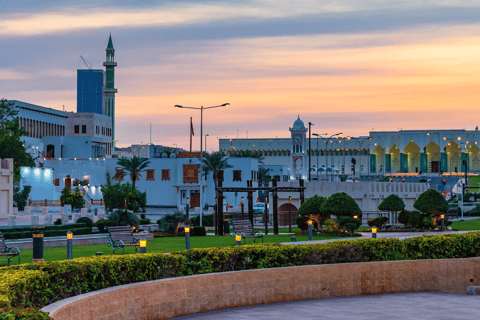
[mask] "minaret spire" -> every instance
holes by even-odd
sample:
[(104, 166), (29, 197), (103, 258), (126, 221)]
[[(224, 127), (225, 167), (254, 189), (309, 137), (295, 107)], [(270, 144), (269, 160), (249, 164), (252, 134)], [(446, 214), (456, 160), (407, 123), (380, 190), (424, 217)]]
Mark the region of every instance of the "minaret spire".
[(114, 58), (115, 49), (114, 49), (112, 40), (111, 33), (110, 34), (106, 50), (106, 60), (103, 64), (106, 69), (104, 95), (104, 115), (111, 117), (112, 123), (112, 139), (113, 147), (115, 147), (115, 93), (118, 92), (114, 84), (114, 69), (117, 65)]

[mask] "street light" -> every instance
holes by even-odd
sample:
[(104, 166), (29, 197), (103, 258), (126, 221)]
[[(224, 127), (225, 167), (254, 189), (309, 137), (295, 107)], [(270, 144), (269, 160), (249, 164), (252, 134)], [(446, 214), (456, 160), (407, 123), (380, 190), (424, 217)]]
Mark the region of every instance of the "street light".
[(200, 140), (201, 144), (200, 157), (200, 207), (200, 226), (202, 226), (203, 214), (203, 160), (203, 110), (228, 106), (231, 104), (229, 103), (223, 103), (225, 104), (217, 105), (218, 106), (205, 107), (201, 106), (200, 108), (196, 107), (185, 107), (180, 105), (176, 105), (173, 107), (178, 108), (193, 109), (202, 111), (201, 112), (201, 125)]
[(326, 179), (328, 182), (328, 161), (327, 148), (328, 140), (335, 136), (340, 136), (344, 134), (342, 133), (339, 133), (331, 135), (328, 139), (325, 140), (326, 148), (325, 157), (326, 155)]
[(207, 149), (207, 136), (209, 136), (209, 134), (205, 134), (205, 151), (208, 152)]
[(347, 139), (356, 141), (359, 145), (360, 151), (361, 152), (360, 157), (360, 176), (361, 178), (362, 171), (363, 155), (362, 146), (363, 142), (367, 140), (371, 140), (373, 138), (371, 137), (364, 138), (359, 141), (359, 138), (349, 137), (347, 137)]
[[(318, 137), (328, 135), (328, 133), (322, 134), (320, 134), (312, 133), (312, 135), (317, 137), (317, 152), (319, 152), (318, 149), (319, 151), (318, 147), (319, 149), (318, 141)], [(318, 170), (319, 164), (318, 162), (319, 156), (317, 153), (317, 169), (316, 167), (317, 173), (317, 183), (318, 181)]]

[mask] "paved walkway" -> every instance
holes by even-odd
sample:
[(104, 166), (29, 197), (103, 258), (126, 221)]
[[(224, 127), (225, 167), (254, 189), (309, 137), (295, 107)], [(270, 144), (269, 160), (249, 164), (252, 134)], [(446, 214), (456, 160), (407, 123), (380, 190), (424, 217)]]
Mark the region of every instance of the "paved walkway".
[(326, 319), (380, 320), (398, 320), (402, 319), (415, 320), (433, 319), (437, 320), (470, 319), (478, 319), (480, 314), (480, 296), (475, 296), (445, 293), (423, 292), (415, 293), (401, 293), (338, 298), (319, 299), (236, 308), (181, 317), (175, 319), (183, 319), (222, 320), (227, 319), (244, 320), (259, 319), (266, 320), (289, 319)]

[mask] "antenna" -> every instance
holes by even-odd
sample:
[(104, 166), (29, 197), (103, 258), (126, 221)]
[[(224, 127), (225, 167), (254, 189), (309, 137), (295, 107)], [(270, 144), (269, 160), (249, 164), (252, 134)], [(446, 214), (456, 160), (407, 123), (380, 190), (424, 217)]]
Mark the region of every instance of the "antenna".
[(80, 55), (80, 57), (83, 61), (85, 65), (86, 65), (88, 69), (92, 69), (92, 64), (88, 62), (85, 58), (82, 58), (84, 57)]

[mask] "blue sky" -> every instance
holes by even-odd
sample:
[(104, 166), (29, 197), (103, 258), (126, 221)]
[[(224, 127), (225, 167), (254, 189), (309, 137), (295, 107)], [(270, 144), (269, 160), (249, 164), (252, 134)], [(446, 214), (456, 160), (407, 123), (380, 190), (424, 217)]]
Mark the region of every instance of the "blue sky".
[(314, 122), (316, 130), (324, 132), (341, 131), (349, 135), (367, 134), (370, 130), (465, 128), (472, 129), (480, 122), (476, 113), (478, 106), (480, 1), (174, 1), (61, 1), (0, 1), (0, 97), (28, 102), (58, 109), (76, 110), (76, 69), (85, 67), (79, 56), (83, 56), (97, 68), (102, 68), (108, 36), (111, 31), (116, 52), (117, 122), (119, 146), (149, 141), (149, 122), (153, 124), (153, 142), (188, 148), (188, 121), (193, 115), (198, 139), (199, 114), (173, 108), (174, 104), (193, 106), (232, 103), (229, 108), (205, 111), (204, 132), (210, 135), (209, 150), (218, 146), (213, 137), (237, 137), (237, 128), (241, 137), (261, 137), (286, 137), (298, 113), (305, 122)]

